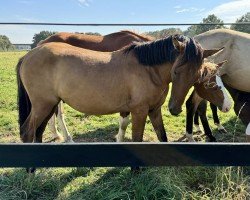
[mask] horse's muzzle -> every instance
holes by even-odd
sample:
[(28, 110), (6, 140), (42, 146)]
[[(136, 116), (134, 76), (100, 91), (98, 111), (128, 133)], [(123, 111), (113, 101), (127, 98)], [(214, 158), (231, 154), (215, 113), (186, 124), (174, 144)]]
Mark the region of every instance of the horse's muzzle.
[(169, 107), (169, 112), (170, 110), (171, 115), (176, 116), (178, 116), (182, 111), (182, 109), (181, 108), (177, 109), (179, 108), (175, 108)]

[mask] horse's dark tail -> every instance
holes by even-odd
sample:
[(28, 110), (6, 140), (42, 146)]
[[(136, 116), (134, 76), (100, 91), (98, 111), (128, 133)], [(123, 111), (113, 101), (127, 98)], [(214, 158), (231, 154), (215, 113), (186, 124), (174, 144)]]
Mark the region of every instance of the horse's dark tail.
[(20, 58), (18, 63), (16, 67), (17, 76), (18, 94), (17, 99), (18, 103), (19, 117), (20, 135), (21, 133), (21, 127), (24, 123), (25, 121), (28, 117), (30, 113), (31, 109), (31, 103), (27, 93), (23, 85), (20, 75), (20, 68), (24, 58), (23, 56), (22, 58)]

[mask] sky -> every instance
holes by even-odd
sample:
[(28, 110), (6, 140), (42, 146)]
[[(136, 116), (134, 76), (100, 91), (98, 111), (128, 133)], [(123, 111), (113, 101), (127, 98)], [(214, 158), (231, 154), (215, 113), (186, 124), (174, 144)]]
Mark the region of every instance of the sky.
[[(220, 18), (225, 22), (235, 22), (237, 18), (250, 11), (250, 0), (174, 0), (0, 0), (0, 22), (34, 22), (79, 23), (197, 23), (201, 22), (203, 18), (210, 14), (214, 14)], [(102, 34), (106, 34), (117, 31), (127, 29), (139, 32), (143, 32), (163, 29), (169, 27), (102, 27), (48, 26), (32, 26), (0, 25), (0, 35), (5, 35), (9, 37), (12, 43), (31, 43), (34, 34), (43, 30), (73, 32), (98, 32)], [(182, 29), (188, 28), (186, 27), (179, 27)]]

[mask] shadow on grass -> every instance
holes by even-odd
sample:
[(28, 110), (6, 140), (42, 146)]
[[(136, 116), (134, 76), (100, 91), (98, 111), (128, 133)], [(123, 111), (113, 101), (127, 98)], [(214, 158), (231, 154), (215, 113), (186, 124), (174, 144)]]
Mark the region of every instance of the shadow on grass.
[[(119, 127), (117, 124), (112, 124), (108, 126), (107, 126), (104, 128), (100, 128), (93, 130), (85, 132), (86, 133), (78, 134), (74, 135), (73, 138), (74, 142), (115, 142), (115, 135), (118, 133)], [(125, 141), (130, 141), (127, 139), (125, 139)]]

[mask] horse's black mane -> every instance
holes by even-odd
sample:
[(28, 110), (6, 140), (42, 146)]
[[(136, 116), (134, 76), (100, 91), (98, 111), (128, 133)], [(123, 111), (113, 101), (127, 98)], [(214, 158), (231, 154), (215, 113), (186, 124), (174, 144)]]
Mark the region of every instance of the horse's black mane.
[(175, 35), (173, 36), (169, 36), (163, 39), (157, 40), (152, 42), (138, 43), (134, 43), (124, 49), (124, 53), (128, 53), (133, 50), (140, 64), (146, 65), (149, 66), (159, 65), (165, 63), (165, 62), (169, 62), (173, 63), (178, 55), (179, 53), (175, 48), (172, 40), (174, 36), (178, 41), (184, 42), (185, 46), (183, 61), (183, 62), (187, 62), (189, 61), (197, 63), (201, 62), (202, 58), (202, 53), (203, 55), (202, 49), (198, 42), (196, 42), (193, 38), (189, 38), (185, 36), (181, 35)]

